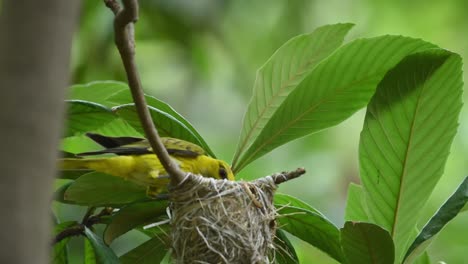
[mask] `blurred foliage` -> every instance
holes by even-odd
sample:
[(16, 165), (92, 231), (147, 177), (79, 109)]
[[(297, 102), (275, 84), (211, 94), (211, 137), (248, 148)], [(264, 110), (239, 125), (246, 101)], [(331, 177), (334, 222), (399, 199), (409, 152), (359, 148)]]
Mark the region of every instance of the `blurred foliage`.
[[(277, 48), (290, 38), (298, 34), (310, 32), (319, 25), (341, 22), (351, 22), (357, 24), (350, 38), (388, 34), (398, 34), (421, 38), (458, 53), (467, 61), (468, 53), (465, 36), (468, 35), (467, 1), (461, 0), (433, 1), (372, 1), (368, 0), (292, 1), (268, 1), (264, 0), (252, 2), (221, 0), (141, 0), (140, 5), (140, 19), (136, 28), (137, 60), (143, 84), (147, 93), (167, 102), (192, 123), (221, 159), (230, 160), (236, 146), (244, 110), (250, 96), (256, 71)], [(313, 205), (330, 218), (337, 226), (342, 226), (347, 188), (349, 181), (358, 182), (358, 149), (359, 135), (364, 118), (364, 112), (360, 111), (347, 121), (332, 129), (297, 140), (270, 153), (247, 167), (241, 174), (241, 178), (250, 179), (276, 172), (301, 167), (308, 169), (307, 175), (281, 187), (280, 192), (291, 193)], [(83, 1), (82, 13), (79, 27), (73, 46), (72, 83), (84, 83), (96, 80), (125, 80), (123, 68), (113, 43), (112, 26), (113, 14), (99, 1)], [(429, 200), (420, 225), (425, 223), (468, 173), (468, 108), (463, 108), (459, 127), (444, 174)], [(448, 225), (428, 251), (432, 261), (444, 261), (448, 263), (464, 263), (468, 241), (468, 214), (464, 213)], [(292, 242), (297, 245), (297, 254), (302, 263), (336, 263), (323, 253), (292, 237)], [(144, 241), (144, 236), (135, 232), (131, 232), (112, 243), (113, 249), (120, 255)], [(61, 222), (77, 219), (79, 208), (56, 206), (56, 211)], [(82, 263), (82, 245), (72, 240), (71, 255), (76, 257), (74, 263)], [(467, 70), (464, 65), (465, 80)]]

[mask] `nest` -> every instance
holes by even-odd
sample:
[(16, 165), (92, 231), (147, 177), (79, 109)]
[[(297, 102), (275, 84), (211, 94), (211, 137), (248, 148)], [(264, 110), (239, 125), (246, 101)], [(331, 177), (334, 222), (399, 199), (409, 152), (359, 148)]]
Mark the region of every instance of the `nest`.
[(173, 255), (176, 263), (272, 263), (274, 246), (273, 241), (275, 237), (276, 225), (275, 219), (276, 213), (273, 204), (273, 196), (277, 186), (274, 179), (270, 175), (252, 182), (236, 182), (206, 178), (188, 173), (186, 179), (176, 187), (171, 190), (171, 207), (172, 243)]

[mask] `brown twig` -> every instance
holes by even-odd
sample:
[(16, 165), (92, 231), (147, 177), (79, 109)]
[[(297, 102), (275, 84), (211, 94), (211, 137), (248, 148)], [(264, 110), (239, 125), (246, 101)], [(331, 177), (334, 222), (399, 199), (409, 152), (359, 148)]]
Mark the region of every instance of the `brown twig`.
[(294, 171), (288, 172), (284, 172), (272, 175), (271, 177), (272, 177), (274, 181), (277, 185), (282, 183), (296, 178), (302, 175), (306, 172), (304, 168), (299, 168)]
[(114, 24), (115, 42), (120, 54), (126, 71), (128, 82), (139, 118), (151, 146), (164, 168), (171, 177), (171, 184), (176, 185), (184, 179), (185, 175), (170, 157), (167, 151), (161, 141), (156, 128), (153, 123), (150, 113), (147, 107), (139, 75), (135, 61), (135, 46), (133, 30), (133, 24), (138, 20), (138, 4), (137, 0), (123, 0), (123, 7), (122, 9), (116, 0), (104, 0), (106, 6), (110, 8), (115, 15)]
[(83, 218), (82, 222), (69, 227), (65, 229), (56, 235), (52, 242), (52, 246), (59, 242), (68, 237), (83, 235), (86, 227), (91, 228), (92, 226), (101, 222), (101, 217), (106, 216), (112, 214), (113, 208), (109, 207), (103, 208), (97, 215), (91, 215), (95, 212), (95, 207), (90, 207)]
[(59, 242), (68, 237), (76, 236), (84, 234), (85, 226), (81, 224), (77, 224), (75, 225), (70, 227), (57, 234), (52, 242), (52, 245), (54, 245)]

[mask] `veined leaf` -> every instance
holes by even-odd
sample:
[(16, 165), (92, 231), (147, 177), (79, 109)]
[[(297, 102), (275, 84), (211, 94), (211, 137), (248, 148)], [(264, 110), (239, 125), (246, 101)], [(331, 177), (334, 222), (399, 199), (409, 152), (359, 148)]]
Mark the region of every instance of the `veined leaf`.
[(130, 181), (127, 181), (121, 178), (97, 172), (91, 172), (80, 177), (71, 184), (65, 191), (64, 199), (77, 203), (75, 204), (93, 206), (101, 206), (120, 205), (147, 199), (145, 187), (136, 184)]
[[(116, 136), (114, 137), (122, 136), (141, 137), (139, 138), (144, 137), (142, 133), (137, 131), (125, 121), (123, 119), (119, 118), (103, 126), (98, 129), (93, 131), (95, 133), (108, 136)], [(88, 136), (85, 138), (89, 140)]]
[[(165, 136), (170, 137), (176, 138), (188, 141), (198, 145), (205, 149), (209, 153), (210, 150), (204, 148), (207, 146), (203, 139), (199, 138), (189, 129), (182, 123), (170, 115), (162, 111), (152, 107), (149, 107), (150, 113), (155, 124), (158, 130), (160, 136), (165, 137)], [(144, 131), (137, 114), (135, 106), (132, 104), (128, 105), (125, 105), (113, 108), (113, 110), (116, 114), (127, 122), (138, 131), (144, 134)]]
[(341, 231), (341, 245), (347, 261), (344, 263), (355, 264), (393, 264), (395, 257), (394, 245), (391, 237), (388, 232), (377, 225), (369, 223), (357, 222), (351, 222), (347, 221)]
[[(145, 100), (146, 98), (147, 105), (153, 108), (165, 113), (169, 115), (185, 126), (190, 132), (192, 134), (196, 137), (199, 145), (213, 157), (215, 157), (214, 153), (211, 150), (208, 145), (203, 138), (188, 120), (187, 120), (175, 110), (168, 104), (149, 95), (145, 95)], [(134, 103), (129, 90), (125, 90), (110, 96), (107, 100), (108, 102), (117, 103), (120, 105)]]
[(457, 189), (443, 205), (439, 209), (433, 217), (427, 223), (409, 248), (406, 254), (405, 259), (408, 263), (412, 263), (411, 260), (418, 256), (420, 252), (424, 251), (431, 242), (432, 238), (442, 230), (445, 225), (455, 217), (468, 202), (468, 178), (467, 176)]
[(115, 114), (109, 109), (102, 105), (86, 101), (74, 100), (67, 100), (68, 106), (65, 137), (72, 136), (94, 130), (99, 128), (110, 122), (116, 118)]
[(462, 89), (461, 60), (459, 56), (445, 51), (435, 49), (408, 56), (386, 75), (380, 84), (368, 107), (360, 142), (359, 152), (361, 176), (366, 195), (366, 202), (371, 221), (381, 226), (390, 232), (395, 244), (397, 261), (401, 262), (409, 242), (413, 235), (412, 231), (416, 224), (422, 208), (443, 172), (450, 147), (458, 125), (458, 116), (462, 105), (461, 100)]
[(92, 247), (94, 250), (94, 254), (96, 262), (96, 263), (101, 264), (118, 264), (120, 263), (118, 258), (115, 254), (110, 248), (105, 245), (101, 238), (90, 230), (89, 228), (85, 227), (85, 234)]
[(326, 253), (338, 261), (342, 261), (343, 259), (339, 239), (339, 232), (338, 228), (322, 215), (308, 210), (294, 207), (284, 206), (278, 210), (279, 215), (277, 218), (280, 228), (310, 244)]
[(170, 232), (169, 225), (165, 225), (158, 227), (158, 234), (154, 237), (128, 252), (119, 258), (122, 264), (130, 264), (137, 263), (146, 264), (159, 263), (163, 260), (167, 253), (170, 246), (168, 244), (168, 233)]
[(267, 123), (253, 143), (241, 158), (234, 170), (239, 171), (249, 163), (279, 146), (293, 140), (335, 125), (341, 122), (366, 105), (373, 94), (378, 84), (388, 70), (397, 64), (403, 58), (409, 54), (435, 47), (434, 45), (420, 40), (399, 36), (384, 36), (373, 38), (356, 40), (343, 46), (313, 69), (311, 73), (291, 92)]
[(335, 24), (320, 27), (310, 34), (297, 36), (291, 39), (278, 49), (266, 63), (258, 70), (253, 90), (253, 95), (244, 116), (243, 125), (239, 142), (233, 162), (234, 168), (237, 163), (239, 157), (253, 141), (258, 135), (268, 120), (289, 94), (310, 72), (318, 63), (328, 56), (341, 45), (346, 34), (354, 24)]
[(283, 230), (279, 229), (276, 230), (276, 235), (274, 240), (275, 248), (275, 263), (280, 264), (298, 264), (299, 262), (294, 246), (291, 243)]
[(130, 90), (126, 83), (115, 81), (108, 81), (96, 81), (85, 84), (80, 84), (74, 85), (69, 88), (69, 99), (74, 100), (79, 100), (88, 101), (100, 104), (109, 107), (115, 106), (120, 104), (114, 104), (110, 103), (108, 99), (114, 95), (120, 92), (126, 90)]
[[(114, 81), (98, 81), (85, 84), (75, 85), (70, 88), (70, 99), (89, 101), (100, 104), (107, 107), (115, 107), (126, 104), (133, 104), (133, 99), (129, 88), (126, 83)], [(151, 96), (145, 95), (147, 105), (159, 110), (169, 115), (184, 125), (198, 140), (201, 147), (207, 151), (211, 156), (215, 157), (214, 153), (211, 150), (208, 145), (191, 123), (166, 103)]]
[(110, 223), (106, 228), (104, 234), (104, 240), (106, 244), (110, 244), (114, 239), (122, 235), (136, 227), (154, 222), (156, 222), (161, 215), (166, 216), (166, 209), (168, 205), (168, 201), (162, 200), (158, 200), (154, 201), (150, 201), (132, 204), (122, 208), (113, 216)]
[(365, 195), (362, 186), (354, 183), (350, 183), (348, 190), (347, 203), (345, 213), (345, 221), (352, 221), (365, 222), (369, 221), (365, 208)]

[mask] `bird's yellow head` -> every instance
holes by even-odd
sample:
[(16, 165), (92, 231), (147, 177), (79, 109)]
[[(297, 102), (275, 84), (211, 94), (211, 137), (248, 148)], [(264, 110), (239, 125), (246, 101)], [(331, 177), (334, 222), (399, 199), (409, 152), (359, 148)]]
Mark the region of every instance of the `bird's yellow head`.
[(209, 177), (211, 177), (217, 179), (225, 179), (233, 181), (235, 180), (235, 177), (229, 165), (224, 161), (216, 159), (203, 155), (201, 155), (198, 162), (201, 164), (201, 171), (202, 175)]

